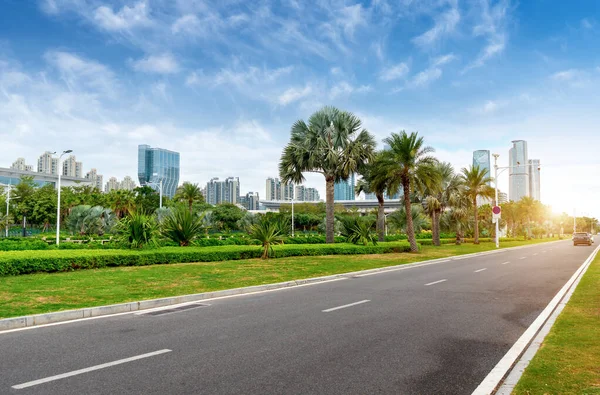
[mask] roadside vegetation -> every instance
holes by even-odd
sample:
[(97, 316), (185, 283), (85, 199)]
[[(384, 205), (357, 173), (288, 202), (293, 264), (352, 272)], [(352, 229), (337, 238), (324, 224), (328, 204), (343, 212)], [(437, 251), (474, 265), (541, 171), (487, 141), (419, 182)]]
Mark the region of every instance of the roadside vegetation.
[[(212, 262), (181, 263), (166, 265), (115, 267), (55, 273), (42, 273), (20, 276), (3, 277), (0, 283), (0, 318), (10, 317), (164, 297), (205, 292), (329, 275), (409, 263), (495, 249), (495, 244), (487, 242), (479, 245), (469, 244), (447, 244), (440, 247), (422, 246), (419, 253), (355, 254), (365, 252), (365, 247), (349, 244), (321, 245), (326, 248), (343, 248), (354, 255), (286, 256), (288, 248), (297, 247), (307, 248), (305, 252), (313, 252), (313, 245), (274, 245), (275, 255), (282, 254), (278, 259), (265, 260), (259, 259), (247, 259)], [(549, 239), (536, 239), (527, 241), (507, 241), (502, 243), (503, 248), (550, 241)], [(390, 251), (389, 246), (397, 243), (378, 243), (377, 247), (369, 244), (367, 252)], [(93, 253), (93, 251), (43, 251), (50, 254)], [(166, 250), (203, 250), (200, 248), (185, 248), (173, 247)], [(263, 252), (256, 245), (251, 251), (258, 257)], [(409, 251), (411, 245), (402, 241), (402, 249)], [(122, 251), (126, 254), (140, 254), (146, 252), (132, 251)], [(222, 247), (214, 250), (217, 254)], [(103, 253), (112, 251), (97, 251)]]
[(518, 395), (539, 394), (600, 394), (600, 343), (599, 339), (600, 327), (600, 254), (590, 266), (577, 287), (570, 300), (559, 316), (539, 350), (525, 371), (513, 393)]

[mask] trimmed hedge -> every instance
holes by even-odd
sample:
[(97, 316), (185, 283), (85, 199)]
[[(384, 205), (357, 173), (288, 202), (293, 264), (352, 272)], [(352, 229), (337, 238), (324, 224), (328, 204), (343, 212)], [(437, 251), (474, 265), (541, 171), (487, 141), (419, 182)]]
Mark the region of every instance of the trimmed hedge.
[(36, 250), (42, 250), (49, 249), (49, 246), (47, 242), (41, 240), (31, 239), (5, 239), (0, 241), (0, 251), (13, 251)]
[[(137, 266), (159, 264), (199, 262), (206, 262), (260, 258), (262, 251), (262, 247), (250, 246), (226, 246), (222, 247), (165, 247), (157, 249), (143, 250), (54, 250), (33, 252), (27, 251), (17, 251), (7, 252), (0, 255), (0, 276), (29, 274), (43, 272), (58, 272), (121, 266)], [(378, 245), (362, 246), (350, 244), (300, 245), (279, 245), (274, 248), (274, 258), (300, 256), (370, 254), (409, 252), (411, 246), (407, 243), (397, 242), (395, 243), (379, 243)]]

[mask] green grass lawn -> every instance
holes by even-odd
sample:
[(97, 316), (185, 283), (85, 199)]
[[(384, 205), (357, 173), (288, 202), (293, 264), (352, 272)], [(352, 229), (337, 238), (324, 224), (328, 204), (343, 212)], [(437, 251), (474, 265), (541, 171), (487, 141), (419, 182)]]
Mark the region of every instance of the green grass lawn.
[[(255, 259), (229, 261), (122, 267), (84, 270), (69, 272), (36, 274), (16, 276), (0, 277), (0, 318), (4, 318), (63, 310), (211, 291), (286, 281), (402, 264), (496, 249), (493, 243), (482, 244), (444, 245), (440, 247), (424, 246), (419, 254), (397, 253), (370, 255), (343, 255), (294, 257), (265, 260)], [(503, 242), (501, 247), (510, 247), (543, 242), (548, 240)]]
[(598, 256), (586, 272), (567, 305), (560, 315), (537, 353), (520, 380), (513, 393), (526, 395), (543, 394), (600, 394), (600, 256)]

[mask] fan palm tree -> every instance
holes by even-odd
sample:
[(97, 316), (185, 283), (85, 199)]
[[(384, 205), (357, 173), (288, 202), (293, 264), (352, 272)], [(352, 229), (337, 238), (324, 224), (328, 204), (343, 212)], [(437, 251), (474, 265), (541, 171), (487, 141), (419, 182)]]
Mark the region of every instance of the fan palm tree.
[(202, 200), (203, 196), (200, 188), (197, 184), (193, 184), (189, 182), (184, 182), (178, 189), (176, 195), (176, 200), (183, 201), (187, 202), (190, 213), (192, 213), (192, 207), (194, 202), (197, 201)]
[[(408, 134), (404, 131), (398, 133), (394, 133), (383, 141), (391, 148), (384, 151), (380, 167), (383, 177), (388, 178), (388, 194), (393, 195), (399, 192), (400, 187), (402, 187), (405, 213), (411, 212), (411, 193), (415, 190), (423, 190), (434, 185), (439, 179), (439, 175), (433, 169), (438, 160), (428, 154), (435, 152), (433, 148), (424, 145), (424, 139), (415, 132)], [(413, 253), (418, 251), (412, 217), (407, 215), (406, 232)]]
[(494, 189), (489, 185), (493, 179), (487, 175), (488, 171), (487, 170), (476, 165), (471, 167), (462, 169), (462, 182), (463, 180), (465, 194), (470, 198), (473, 205), (474, 215), (474, 243), (479, 245), (479, 227), (478, 208), (477, 201), (478, 197), (493, 198), (495, 194)]
[(406, 232), (408, 225), (409, 220), (414, 228), (415, 233), (420, 233), (427, 224), (427, 220), (424, 215), (422, 206), (415, 204), (411, 206), (410, 211), (411, 215), (407, 217), (405, 208), (403, 207), (389, 215), (388, 219), (391, 225), (398, 230)]
[(302, 120), (295, 122), (291, 129), (291, 136), (289, 144), (284, 148), (279, 166), (279, 171), (282, 182), (300, 183), (304, 181), (304, 172), (315, 172), (323, 175), (326, 182), (326, 243), (334, 243), (334, 183), (348, 179), (354, 172), (360, 172), (364, 166), (374, 158), (375, 141), (372, 135), (362, 127), (360, 119), (351, 113), (339, 110), (333, 107), (325, 107), (311, 115), (307, 123)]
[(374, 160), (366, 166), (361, 172), (362, 178), (357, 183), (355, 190), (356, 196), (362, 192), (367, 193), (374, 193), (378, 202), (376, 229), (379, 241), (383, 242), (385, 238), (385, 223), (384, 200), (384, 196), (387, 189), (388, 180), (385, 176), (385, 173), (381, 171), (380, 166), (381, 166), (382, 152), (376, 154)]
[(109, 204), (111, 208), (118, 218), (122, 218), (125, 214), (134, 209), (135, 203), (135, 197), (132, 191), (124, 190), (114, 190), (108, 193), (107, 199)]
[(517, 209), (523, 222), (527, 223), (527, 236), (531, 238), (531, 222), (537, 218), (542, 210), (541, 206), (538, 201), (528, 196), (524, 196), (517, 204)]

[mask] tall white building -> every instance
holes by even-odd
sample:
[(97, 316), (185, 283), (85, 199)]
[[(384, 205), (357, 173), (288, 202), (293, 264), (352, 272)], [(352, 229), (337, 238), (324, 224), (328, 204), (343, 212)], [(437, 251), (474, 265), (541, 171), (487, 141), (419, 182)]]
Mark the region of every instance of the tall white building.
[(530, 159), (529, 162), (529, 196), (536, 200), (541, 201), (540, 184), (540, 159)]
[(527, 142), (522, 140), (512, 141), (513, 145), (509, 152), (509, 163), (511, 167), (509, 170), (509, 199), (516, 202), (520, 200), (524, 197), (529, 196), (530, 192), (529, 181), (529, 166)]
[(120, 184), (119, 190), (125, 190), (132, 191), (135, 187), (136, 189), (136, 184), (134, 180), (129, 176), (125, 176)]
[(295, 200), (299, 202), (308, 201), (306, 202), (315, 201), (319, 201), (320, 197), (318, 191), (314, 188), (308, 188), (303, 185), (299, 185), (295, 187)]
[(54, 158), (52, 152), (47, 151), (38, 158), (37, 168), (37, 172), (42, 173), (49, 174), (58, 175), (58, 158)]
[(240, 199), (239, 193), (240, 189), (239, 177), (229, 177), (224, 181), (220, 181), (218, 177), (212, 179), (207, 183), (206, 190), (206, 202), (213, 205), (224, 203), (230, 203), (235, 204), (239, 203)]
[(33, 171), (33, 166), (29, 165), (27, 165), (24, 158), (17, 158), (17, 160), (11, 165), (11, 169), (12, 169), (23, 171)]
[(102, 191), (103, 187), (103, 177), (104, 176), (97, 174), (97, 170), (93, 167), (85, 176), (85, 178), (91, 181), (93, 186), (99, 190)]
[(245, 197), (246, 207), (249, 210), (259, 210), (259, 196), (258, 192), (248, 192)]
[(106, 184), (104, 191), (105, 192), (107, 193), (113, 190), (119, 190), (119, 183), (116, 177), (110, 177)]
[(291, 200), (294, 195), (294, 185), (290, 183), (286, 184), (281, 182), (278, 178), (267, 178), (266, 182), (265, 199), (269, 201), (275, 200), (279, 201), (286, 200)]
[(73, 177), (82, 178), (83, 170), (82, 162), (77, 162), (75, 155), (71, 155), (63, 161), (62, 166), (62, 176), (69, 176)]

